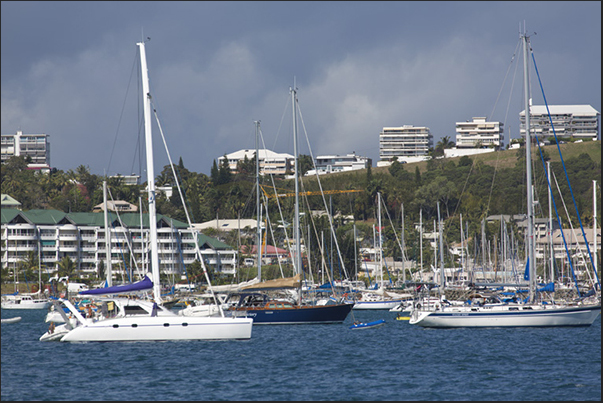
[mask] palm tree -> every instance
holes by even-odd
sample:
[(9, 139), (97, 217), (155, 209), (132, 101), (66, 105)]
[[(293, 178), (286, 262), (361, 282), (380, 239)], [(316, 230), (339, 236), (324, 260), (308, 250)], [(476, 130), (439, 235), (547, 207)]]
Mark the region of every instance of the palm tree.
[(455, 146), (455, 142), (454, 142), (450, 140), (450, 136), (444, 136), (436, 145), (436, 149), (440, 149), (442, 150), (451, 148)]
[(58, 271), (57, 273), (59, 277), (73, 277), (75, 273), (76, 268), (76, 264), (71, 260), (69, 256), (64, 256), (58, 264)]

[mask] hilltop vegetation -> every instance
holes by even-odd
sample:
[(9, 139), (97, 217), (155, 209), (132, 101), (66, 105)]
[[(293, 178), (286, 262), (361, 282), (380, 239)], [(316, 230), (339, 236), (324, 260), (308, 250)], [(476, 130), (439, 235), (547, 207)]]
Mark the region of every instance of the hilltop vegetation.
[[(396, 237), (389, 228), (389, 217), (398, 234), (404, 217), (406, 242), (410, 259), (419, 253), (414, 225), (418, 223), (421, 210), (424, 225), (429, 229), (438, 217), (438, 203), (441, 217), (445, 221), (446, 243), (460, 240), (460, 216), (468, 226), (469, 236), (481, 232), (481, 222), (486, 216), (505, 214), (525, 214), (525, 150), (521, 148), (471, 156), (437, 159), (409, 164), (394, 162), (391, 166), (319, 176), (322, 190), (362, 190), (358, 192), (343, 192), (323, 197), (314, 195), (300, 198), (303, 210), (325, 210), (325, 201), (336, 217), (353, 215), (361, 238), (372, 240), (372, 226), (376, 217), (376, 194), (380, 192), (385, 205), (383, 216), (388, 256), (399, 257)], [(1, 191), (22, 202), (22, 209), (52, 208), (67, 212), (90, 211), (94, 205), (102, 203), (102, 182), (105, 178), (92, 174), (84, 164), (66, 172), (54, 168), (48, 175), (27, 170), (27, 161), (20, 157), (14, 157), (2, 164)], [(193, 223), (216, 219), (255, 218), (255, 164), (253, 160), (241, 162), (238, 173), (231, 173), (227, 165), (213, 165), (210, 176), (189, 171), (181, 159), (175, 167)], [(584, 226), (592, 226), (593, 217), (592, 194), (593, 180), (601, 181), (601, 141), (560, 144), (575, 200)], [(576, 212), (556, 145), (542, 147), (543, 157), (550, 162), (554, 173), (553, 192), (558, 210), (564, 210), (557, 188), (556, 181), (573, 222), (577, 227)], [(547, 179), (541, 159), (534, 159), (534, 195), (538, 203), (536, 215), (548, 218)], [(145, 205), (144, 184), (133, 186), (124, 185), (118, 178), (106, 178), (113, 200), (123, 200), (138, 205), (141, 194)], [(285, 223), (292, 223), (294, 197), (279, 198), (280, 210), (275, 197), (268, 199), (269, 216), (274, 228), (279, 224), (281, 210)], [(177, 192), (169, 199), (162, 194), (157, 196), (157, 209), (159, 213), (184, 221), (186, 217)], [(353, 245), (352, 224), (337, 219), (337, 236), (344, 255), (348, 256)], [(157, 186), (175, 185), (172, 170), (168, 164), (156, 179)], [(314, 221), (311, 238), (317, 239), (328, 227), (328, 220), (323, 216)], [(275, 176), (274, 183), (279, 192), (294, 192), (294, 181)], [(316, 177), (304, 177), (301, 191), (320, 191)], [(272, 178), (265, 177), (260, 180), (267, 194), (272, 193)], [(498, 233), (497, 224), (487, 227), (487, 239), (492, 239)], [(597, 193), (597, 210), (600, 218), (601, 194)], [(309, 222), (305, 217), (303, 223), (306, 233)], [(274, 239), (270, 243), (277, 244), (283, 241)], [(311, 240), (312, 246), (318, 246), (316, 240)], [(234, 238), (225, 240), (236, 243)]]

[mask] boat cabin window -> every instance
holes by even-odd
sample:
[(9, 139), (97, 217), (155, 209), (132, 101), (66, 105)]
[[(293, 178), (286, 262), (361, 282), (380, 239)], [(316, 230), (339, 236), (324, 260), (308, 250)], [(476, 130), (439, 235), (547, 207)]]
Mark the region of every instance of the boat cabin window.
[(127, 315), (148, 315), (148, 312), (141, 307), (139, 306), (131, 306), (127, 305), (125, 306), (124, 307), (126, 316)]
[(266, 306), (269, 308), (274, 309), (293, 308), (293, 307), (290, 303), (284, 302), (271, 302)]

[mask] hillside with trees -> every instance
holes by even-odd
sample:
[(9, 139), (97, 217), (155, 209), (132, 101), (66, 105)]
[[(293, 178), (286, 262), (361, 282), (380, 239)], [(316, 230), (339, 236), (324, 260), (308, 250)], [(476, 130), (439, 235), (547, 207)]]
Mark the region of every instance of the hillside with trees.
[[(482, 219), (494, 215), (525, 214), (525, 150), (521, 148), (456, 158), (435, 157), (425, 162), (405, 164), (395, 161), (389, 166), (320, 176), (320, 186), (316, 177), (303, 177), (301, 192), (325, 190), (360, 190), (360, 192), (340, 192), (323, 198), (319, 195), (301, 197), (302, 211), (325, 210), (325, 202), (335, 218), (337, 237), (346, 265), (354, 265), (353, 222), (344, 222), (344, 216), (353, 216), (360, 237), (372, 242), (372, 227), (376, 219), (376, 196), (379, 191), (387, 209), (382, 212), (385, 231), (385, 255), (400, 259), (400, 251), (388, 217), (399, 235), (403, 219), (408, 258), (417, 259), (419, 253), (418, 234), (415, 229), (421, 211), (424, 225), (428, 228), (438, 215), (438, 203), (445, 228), (446, 243), (460, 241), (460, 215), (468, 226), (470, 238), (480, 232)], [(1, 191), (22, 203), (22, 209), (55, 209), (67, 212), (90, 212), (93, 206), (103, 202), (102, 183), (105, 178), (91, 173), (85, 165), (66, 171), (55, 169), (46, 174), (27, 169), (27, 160), (21, 157), (13, 157), (1, 165)], [(219, 164), (214, 161), (209, 176), (188, 170), (181, 158), (175, 167), (192, 222), (199, 223), (214, 219), (255, 218), (255, 159), (241, 161), (236, 172), (231, 172), (226, 162)], [(577, 222), (572, 196), (578, 207), (583, 225), (587, 227), (593, 224), (592, 186), (595, 179), (600, 187), (601, 171), (601, 141), (560, 144), (563, 155), (563, 164), (556, 145), (544, 146), (541, 150), (544, 161), (550, 161), (554, 173), (553, 192), (558, 208), (562, 206), (556, 181), (575, 227)], [(172, 197), (168, 198), (161, 192), (157, 197), (157, 213), (187, 222), (171, 167), (166, 165), (156, 179), (156, 186), (174, 186)], [(142, 210), (146, 211), (145, 185), (125, 185), (120, 178), (106, 178), (113, 199), (126, 201), (138, 205), (142, 196)], [(548, 217), (547, 181), (544, 162), (535, 158), (533, 163), (535, 200), (539, 201), (536, 213), (538, 217)], [(268, 198), (269, 217), (274, 228), (281, 222), (280, 210), (285, 223), (292, 223), (294, 197)], [(261, 177), (260, 181), (267, 194), (272, 194), (274, 185), (278, 193), (295, 191), (293, 180), (283, 177)], [(317, 240), (321, 233), (328, 234), (328, 221), (326, 215), (315, 219), (311, 228), (311, 247), (318, 247)], [(207, 235), (216, 236), (236, 248), (237, 236), (217, 233), (211, 231)], [(498, 236), (499, 227), (493, 224), (486, 227), (487, 240)], [(302, 155), (305, 172), (310, 168), (311, 157)], [(597, 216), (601, 216), (601, 195), (597, 191)], [(306, 232), (309, 222), (307, 213), (301, 220)], [(565, 169), (571, 182), (572, 192), (565, 178)], [(430, 251), (424, 249), (424, 259), (428, 261)], [(268, 241), (278, 245), (282, 238)], [(243, 242), (254, 243), (253, 238)]]

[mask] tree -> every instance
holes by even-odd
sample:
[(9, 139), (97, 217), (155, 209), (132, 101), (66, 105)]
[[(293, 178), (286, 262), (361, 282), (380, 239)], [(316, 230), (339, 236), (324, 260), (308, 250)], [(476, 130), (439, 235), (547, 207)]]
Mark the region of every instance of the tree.
[(251, 177), (255, 177), (256, 173), (256, 165), (255, 152), (254, 155), (250, 160), (245, 153), (244, 159), (237, 162), (237, 167), (236, 180), (247, 180)]
[(309, 170), (314, 168), (314, 164), (312, 158), (308, 155), (300, 154), (298, 158), (298, 166), (299, 176), (304, 176)]
[(73, 277), (75, 273), (76, 268), (76, 264), (71, 260), (69, 256), (65, 256), (59, 261), (58, 265), (58, 269), (57, 273), (59, 277)]
[(232, 174), (226, 154), (225, 153), (224, 157), (221, 162), (218, 171), (218, 185), (221, 185), (229, 183), (232, 181)]
[(213, 160), (213, 164), (210, 172), (210, 176), (212, 184), (215, 186), (219, 184), (219, 170), (217, 165), (216, 160)]

